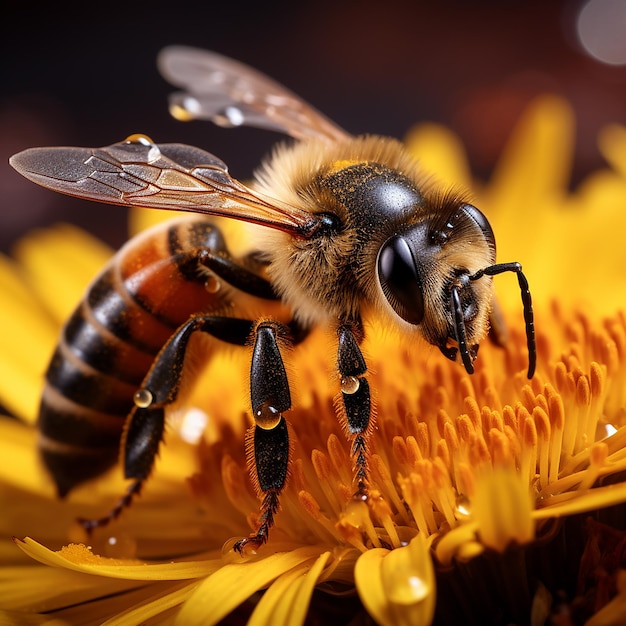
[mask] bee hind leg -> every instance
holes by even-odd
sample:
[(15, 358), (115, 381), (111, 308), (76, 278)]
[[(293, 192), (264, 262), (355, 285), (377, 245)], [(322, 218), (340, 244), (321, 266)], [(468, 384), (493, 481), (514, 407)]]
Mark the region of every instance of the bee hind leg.
[(192, 317), (178, 328), (158, 354), (152, 366), (134, 397), (135, 406), (128, 416), (122, 442), (122, 454), (125, 478), (133, 480), (125, 493), (105, 516), (95, 519), (82, 519), (78, 521), (89, 532), (106, 525), (120, 515), (140, 493), (144, 483), (151, 473), (165, 431), (165, 408), (176, 400), (180, 388), (186, 351), (191, 337), (195, 332), (204, 332), (228, 343), (245, 346), (253, 328), (253, 322), (249, 320), (216, 316), (198, 315)]

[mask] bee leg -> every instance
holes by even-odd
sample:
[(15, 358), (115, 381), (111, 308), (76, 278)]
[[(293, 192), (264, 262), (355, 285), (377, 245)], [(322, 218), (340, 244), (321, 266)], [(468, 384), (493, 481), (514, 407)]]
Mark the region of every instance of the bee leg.
[(199, 331), (208, 333), (217, 338), (232, 344), (245, 345), (253, 329), (253, 322), (244, 319), (199, 315), (191, 318), (173, 334), (157, 356), (151, 368), (134, 397), (135, 406), (129, 414), (122, 442), (122, 452), (125, 478), (133, 480), (126, 493), (104, 517), (97, 519), (80, 519), (80, 523), (89, 532), (98, 527), (104, 526), (119, 516), (124, 509), (130, 506), (135, 496), (139, 495), (145, 481), (151, 473), (165, 429), (165, 408), (176, 400), (180, 387), (186, 351), (191, 337), (194, 333)]
[(341, 379), (342, 404), (348, 433), (351, 439), (351, 452), (354, 462), (354, 475), (357, 490), (353, 496), (357, 499), (366, 500), (367, 494), (368, 474), (367, 469), (367, 448), (366, 441), (372, 413), (369, 383), (365, 377), (367, 367), (359, 345), (363, 338), (363, 329), (360, 322), (352, 321), (341, 323), (337, 330), (338, 338), (338, 349), (337, 366)]
[[(279, 299), (270, 282), (263, 278), (259, 274), (236, 262), (222, 251), (214, 251), (207, 248), (203, 248), (198, 251), (197, 260), (199, 264), (210, 270), (233, 287), (251, 295), (268, 300), (275, 300)], [(262, 264), (249, 255), (244, 262), (260, 271)]]
[(282, 414), (291, 408), (291, 399), (288, 381), (279, 345), (279, 337), (283, 331), (282, 325), (268, 320), (258, 324), (255, 333), (250, 375), (250, 389), (253, 414), (256, 423), (248, 438), (249, 454), (252, 464), (253, 480), (263, 497), (261, 505), (259, 522), (256, 532), (236, 543), (233, 548), (241, 554), (249, 547), (254, 551), (267, 541), (269, 532), (274, 523), (274, 517), (279, 508), (279, 496), (283, 489), (287, 478), (290, 450), (288, 429), (286, 421)]
[(134, 498), (140, 494), (144, 482), (150, 473), (164, 431), (165, 421), (165, 414), (163, 406), (143, 410), (135, 406), (129, 415), (123, 441), (123, 448), (125, 477), (134, 479), (125, 493), (105, 516), (95, 519), (85, 519), (81, 518), (77, 521), (90, 533), (96, 528), (104, 526), (119, 516), (125, 508), (130, 507)]

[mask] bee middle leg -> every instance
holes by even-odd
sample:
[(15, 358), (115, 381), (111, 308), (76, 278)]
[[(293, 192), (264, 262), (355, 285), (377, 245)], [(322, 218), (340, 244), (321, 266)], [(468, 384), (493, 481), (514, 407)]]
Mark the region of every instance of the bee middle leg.
[(119, 516), (124, 509), (130, 506), (133, 500), (140, 492), (145, 481), (151, 473), (165, 429), (165, 408), (176, 400), (180, 389), (186, 351), (191, 337), (195, 332), (205, 332), (218, 339), (237, 345), (246, 345), (255, 324), (249, 320), (217, 316), (198, 315), (192, 317), (177, 329), (158, 354), (152, 366), (134, 397), (135, 404), (127, 419), (121, 447), (125, 478), (133, 480), (127, 491), (106, 515), (97, 519), (79, 519), (82, 526), (89, 532), (98, 527), (104, 526)]
[(254, 330), (254, 345), (250, 373), (250, 397), (255, 424), (248, 439), (249, 455), (252, 465), (250, 470), (258, 490), (263, 494), (258, 525), (256, 531), (248, 537), (237, 541), (233, 549), (241, 554), (248, 548), (255, 550), (267, 541), (270, 529), (274, 523), (274, 517), (279, 508), (279, 496), (283, 489), (287, 478), (290, 455), (290, 448), (288, 428), (283, 413), (291, 408), (291, 396), (288, 380), (280, 350), (281, 337), (287, 329), (281, 324), (271, 321), (261, 321)]
[(351, 439), (351, 453), (354, 464), (353, 468), (356, 487), (354, 498), (363, 500), (367, 498), (368, 477), (367, 438), (371, 423), (372, 412), (370, 388), (366, 376), (367, 366), (359, 345), (363, 338), (363, 329), (360, 321), (345, 321), (337, 328), (338, 342), (337, 367), (340, 376), (341, 398), (341, 403), (346, 422), (347, 432)]

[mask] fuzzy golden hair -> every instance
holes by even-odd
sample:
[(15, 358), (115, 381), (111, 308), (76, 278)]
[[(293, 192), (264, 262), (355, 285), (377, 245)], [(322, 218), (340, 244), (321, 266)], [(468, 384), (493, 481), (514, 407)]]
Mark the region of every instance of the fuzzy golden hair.
[[(494, 262), (495, 251), (489, 242), (476, 236), (476, 229), (459, 227), (454, 234), (454, 244), (444, 247), (424, 279), (425, 314), (422, 323), (416, 326), (400, 319), (382, 293), (376, 270), (377, 256), (384, 242), (393, 232), (372, 232), (366, 242), (357, 245), (357, 226), (352, 215), (321, 189), (319, 180), (356, 163), (379, 163), (405, 176), (423, 196), (423, 204), (406, 218), (409, 223), (427, 219), (436, 230), (468, 200), (457, 191), (442, 193), (437, 185), (420, 171), (417, 161), (395, 139), (372, 136), (363, 136), (340, 142), (314, 141), (280, 145), (256, 173), (257, 188), (265, 194), (317, 214), (329, 211), (337, 214), (346, 227), (330, 242), (324, 239), (312, 241), (298, 240), (281, 231), (266, 229), (258, 237), (259, 246), (271, 262), (267, 273), (284, 301), (301, 321), (312, 324), (328, 322), (338, 318), (374, 314), (390, 322), (413, 339), (419, 334), (432, 344), (449, 335), (451, 323), (445, 287), (452, 279), (455, 268), (463, 268), (472, 273)], [(478, 342), (487, 334), (491, 300), (491, 278), (485, 277), (472, 286), (480, 305), (476, 317), (467, 326), (468, 338), (473, 344)], [(347, 263), (351, 263), (353, 275), (346, 274)]]

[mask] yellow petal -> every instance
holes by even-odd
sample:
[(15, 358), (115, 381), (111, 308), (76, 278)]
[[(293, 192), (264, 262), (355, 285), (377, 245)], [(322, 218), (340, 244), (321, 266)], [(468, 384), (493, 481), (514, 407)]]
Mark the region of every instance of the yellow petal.
[(622, 177), (626, 177), (626, 127), (616, 124), (612, 124), (602, 129), (599, 135), (598, 142), (601, 152), (615, 170), (621, 173)]
[(112, 254), (111, 250), (97, 239), (72, 226), (62, 224), (52, 228), (33, 232), (18, 242), (15, 251), (15, 256), (22, 265), (36, 293), (59, 324), (66, 320), (81, 297), (88, 283), (105, 264)]
[[(489, 185), (480, 193), (479, 206), (488, 218), (495, 234), (499, 262), (519, 261), (523, 265), (535, 302), (546, 302), (555, 297), (569, 297), (574, 289), (568, 290), (561, 281), (557, 295), (553, 276), (571, 277), (571, 263), (567, 266), (560, 264), (563, 251), (579, 249), (565, 233), (562, 221), (571, 165), (574, 128), (573, 114), (566, 103), (556, 97), (544, 96), (532, 103), (518, 123), (505, 151), (500, 158)], [(496, 292), (500, 303), (506, 310), (519, 310), (519, 290), (515, 280), (496, 280)]]
[(505, 212), (509, 219), (520, 218), (531, 221), (537, 217), (538, 204), (555, 195), (562, 196), (567, 186), (571, 169), (572, 149), (574, 134), (574, 117), (570, 106), (563, 100), (550, 96), (544, 96), (537, 99), (530, 105), (517, 125), (511, 138), (499, 161), (489, 186), (489, 205), (494, 216)]
[(26, 278), (20, 266), (13, 260), (5, 256), (0, 254), (0, 289), (3, 295), (3, 309), (12, 302), (19, 303), (15, 306), (19, 306), (24, 310), (30, 308), (37, 301), (27, 283)]
[(178, 614), (176, 621), (181, 626), (207, 626), (217, 623), (256, 592), (263, 589), (280, 576), (305, 562), (318, 557), (320, 553), (319, 547), (312, 546), (294, 549), (289, 552), (271, 554), (266, 557), (241, 563), (229, 563), (203, 581), (197, 588)]
[(417, 158), (423, 171), (435, 175), (437, 181), (447, 187), (470, 189), (472, 184), (470, 171), (463, 145), (457, 136), (445, 127), (435, 124), (421, 124), (410, 130), (405, 139), (405, 143), (409, 152)]
[(550, 497), (540, 503), (546, 507), (536, 510), (533, 514), (533, 519), (538, 520), (551, 519), (598, 510), (626, 502), (626, 481), (586, 490), (573, 491)]
[[(621, 270), (623, 251), (620, 245), (613, 240), (613, 232), (617, 240), (626, 225), (626, 214), (623, 209), (626, 204), (626, 179), (611, 171), (606, 170), (596, 172), (586, 178), (578, 189), (571, 212), (559, 214), (560, 228), (568, 235), (561, 238), (568, 243), (559, 247), (558, 260), (553, 270), (564, 276), (573, 275), (571, 286), (562, 290), (558, 297), (565, 307), (569, 301), (575, 302), (583, 297), (595, 314), (610, 314), (623, 307), (624, 274)], [(584, 250), (586, 262), (582, 263), (575, 250)], [(554, 232), (559, 226), (555, 225), (549, 231)], [(571, 272), (571, 267), (577, 267), (577, 272)]]
[(282, 624), (292, 626), (298, 626), (304, 623), (314, 588), (330, 556), (331, 552), (326, 552), (319, 556), (312, 566), (308, 561), (287, 572), (274, 581), (258, 603), (248, 622), (248, 626), (261, 626), (275, 624)]
[(12, 354), (8, 354), (3, 351), (0, 355), (0, 402), (13, 415), (20, 418), (30, 424), (34, 424), (37, 418), (40, 398), (43, 387), (43, 363), (47, 361), (47, 357), (41, 359), (40, 371), (29, 367), (21, 366), (14, 362)]
[(45, 311), (41, 303), (27, 287), (26, 278), (18, 265), (6, 257), (0, 256), (0, 293), (4, 294), (0, 310), (0, 402), (13, 414), (30, 422), (34, 421), (43, 382), (42, 376), (53, 348), (58, 332), (58, 326)]
[(522, 544), (532, 541), (534, 537), (534, 524), (531, 513), (533, 507), (527, 484), (513, 470), (496, 469), (492, 472), (487, 472), (477, 480), (476, 493), (471, 501), (472, 516), (477, 525), (478, 533), (482, 543), (487, 546), (501, 552), (512, 542)]
[(150, 581), (165, 580), (178, 580), (203, 577), (216, 571), (223, 565), (221, 559), (217, 559), (170, 562), (159, 564), (151, 564), (136, 560), (126, 559), (115, 559), (98, 556), (87, 547), (80, 544), (71, 544), (57, 552), (50, 550), (28, 537), (23, 540), (16, 540), (17, 545), (34, 559), (47, 565), (61, 567), (80, 572), (116, 578)]
[(71, 226), (60, 226), (33, 232), (19, 241), (15, 248), (15, 254), (22, 267), (4, 257), (0, 257), (0, 288), (6, 296), (0, 311), (0, 401), (14, 414), (32, 423), (36, 418), (43, 381), (43, 376), (57, 339), (59, 326), (68, 316), (80, 298), (88, 282), (104, 264), (111, 254), (110, 250), (96, 239)]
[(438, 541), (435, 547), (435, 553), (438, 561), (444, 565), (450, 565), (455, 557), (461, 558), (461, 552), (465, 552), (468, 556), (474, 556), (480, 553), (481, 549), (475, 540), (477, 527), (475, 521), (461, 524), (455, 528), (444, 534), (442, 538)]
[(129, 232), (131, 236), (135, 235), (142, 231), (175, 217), (181, 217), (182, 213), (178, 211), (157, 210), (135, 207), (133, 207), (129, 213)]
[(179, 586), (174, 586), (174, 590), (167, 593), (156, 593), (145, 601), (134, 605), (102, 623), (102, 626), (128, 626), (132, 624), (140, 625), (150, 623), (149, 620), (162, 616), (173, 609), (177, 608), (185, 602), (195, 588), (195, 584), (184, 583)]
[(0, 439), (2, 443), (2, 461), (0, 465), (0, 482), (28, 493), (40, 494), (49, 497), (53, 495), (53, 489), (45, 487), (47, 480), (37, 457), (35, 433), (33, 429), (16, 420), (0, 417)]
[[(72, 625), (89, 626), (100, 626), (110, 619), (114, 619), (129, 607), (135, 607), (154, 599), (157, 595), (165, 596), (171, 588), (178, 586), (171, 583), (154, 583), (150, 585), (144, 585), (120, 593), (102, 597), (93, 601), (71, 606), (54, 613), (54, 617), (63, 620)], [(166, 611), (165, 614), (159, 614), (156, 620), (152, 620), (152, 624), (168, 623), (167, 619), (171, 616), (172, 611)], [(123, 626), (141, 626), (142, 622), (125, 621)]]
[(0, 623), (3, 626), (73, 626), (71, 622), (64, 619), (47, 615), (43, 615), (13, 611), (0, 610)]
[(359, 596), (369, 614), (382, 626), (418, 626), (431, 624), (433, 618), (436, 600), (434, 571), (427, 542), (420, 533), (405, 547), (395, 549), (391, 551), (382, 548), (369, 550), (360, 556), (355, 567), (355, 582)]
[(140, 581), (130, 581), (87, 575), (66, 569), (43, 567), (36, 565), (5, 567), (0, 569), (0, 605), (5, 609), (14, 611), (49, 612), (77, 604), (90, 601), (111, 594), (120, 593), (144, 584)]

